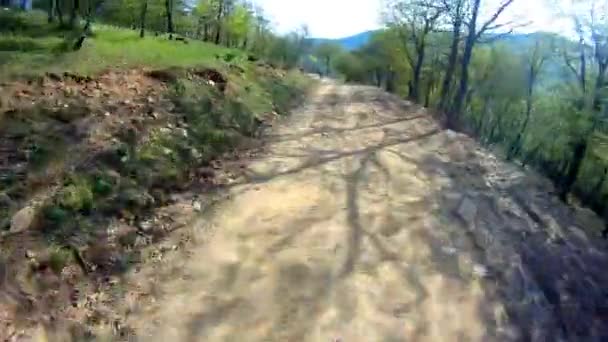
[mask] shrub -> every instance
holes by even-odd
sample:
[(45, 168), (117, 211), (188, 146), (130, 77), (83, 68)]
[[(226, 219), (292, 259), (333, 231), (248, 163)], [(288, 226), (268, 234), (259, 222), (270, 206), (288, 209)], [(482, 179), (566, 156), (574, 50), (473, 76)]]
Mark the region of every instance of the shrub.
[(93, 208), (93, 194), (89, 182), (83, 177), (76, 178), (73, 178), (68, 185), (61, 190), (58, 201), (59, 205), (64, 208), (75, 212), (79, 211), (88, 212)]

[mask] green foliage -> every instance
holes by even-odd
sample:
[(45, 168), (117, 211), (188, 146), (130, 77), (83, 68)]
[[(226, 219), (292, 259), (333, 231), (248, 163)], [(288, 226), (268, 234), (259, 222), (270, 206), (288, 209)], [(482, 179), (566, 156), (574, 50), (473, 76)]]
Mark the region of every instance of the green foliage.
[[(141, 40), (136, 32), (103, 25), (95, 25), (96, 35), (90, 39), (79, 52), (68, 52), (57, 55), (54, 49), (62, 40), (52, 36), (35, 38), (36, 42), (45, 48), (41, 50), (30, 51), (14, 50), (5, 52), (8, 57), (0, 66), (0, 74), (8, 77), (34, 75), (46, 72), (52, 72), (61, 73), (69, 71), (81, 74), (90, 75), (112, 66), (126, 67), (145, 66), (159, 68), (175, 66), (187, 66), (201, 64), (212, 65), (216, 63), (215, 55), (223, 55), (228, 53), (241, 54), (239, 52), (202, 42), (193, 41), (186, 45), (179, 42), (169, 41), (163, 37), (147, 37)], [(9, 38), (0, 35), (0, 47), (4, 40)], [(4, 54), (0, 50), (0, 57)]]
[(233, 39), (240, 41), (244, 40), (247, 36), (251, 27), (252, 22), (253, 18), (251, 13), (248, 8), (241, 4), (237, 4), (234, 9), (231, 15), (227, 21), (227, 28), (229, 33)]
[(352, 53), (345, 53), (338, 56), (334, 63), (335, 70), (340, 74), (344, 76), (347, 82), (365, 82), (367, 70), (363, 60), (358, 56)]
[(73, 177), (59, 194), (58, 203), (62, 208), (75, 212), (82, 211), (89, 212), (93, 207), (93, 192), (89, 180), (83, 177)]
[[(377, 31), (366, 45), (350, 53), (337, 53), (334, 47), (327, 45), (318, 46), (315, 55), (316, 62), (324, 65), (325, 69), (334, 68), (345, 80), (376, 85), (401, 95), (414, 98), (426, 106), (437, 107), (449, 114), (457, 110), (460, 123), (456, 126), (478, 137), (482, 143), (504, 150), (507, 157), (537, 168), (553, 180), (563, 194), (574, 191), (585, 202), (601, 213), (605, 211), (608, 192), (605, 185), (608, 163), (608, 126), (605, 122), (608, 111), (607, 73), (608, 57), (605, 38), (608, 32), (604, 17), (590, 18), (594, 11), (587, 8), (591, 2), (581, 2), (582, 11), (576, 13), (581, 45), (554, 34), (539, 33), (498, 37), (491, 32), (482, 32), (486, 27), (477, 22), (479, 35), (473, 43), (486, 42), (486, 44), (473, 44), (472, 58), (466, 69), (467, 79), (462, 83), (464, 69), (460, 67), (464, 57), (464, 49), (471, 4), (460, 1), (446, 2), (465, 6), (443, 10), (432, 1), (391, 0), (384, 4), (383, 18), (387, 25), (385, 29)], [(460, 42), (452, 46), (453, 36), (450, 30), (433, 30), (432, 26), (455, 23), (460, 19)], [(464, 106), (456, 108), (456, 98), (461, 84), (464, 84)], [(420, 80), (416, 80), (416, 71), (422, 50), (424, 59), (421, 67)], [(455, 60), (449, 60), (453, 46), (456, 50)], [(453, 67), (449, 73), (450, 62)]]
[(97, 177), (94, 181), (92, 187), (92, 191), (94, 195), (99, 196), (106, 196), (112, 193), (113, 191), (113, 186), (111, 182), (107, 180), (100, 177)]
[(343, 49), (339, 44), (332, 42), (325, 42), (317, 46), (315, 50), (315, 54), (319, 59), (322, 63), (325, 73), (328, 74), (332, 72), (333, 64), (335, 62), (335, 58), (337, 58), (343, 53)]
[(61, 247), (52, 247), (49, 253), (49, 266), (54, 273), (60, 274), (65, 267), (69, 265), (72, 260), (72, 252), (70, 249)]

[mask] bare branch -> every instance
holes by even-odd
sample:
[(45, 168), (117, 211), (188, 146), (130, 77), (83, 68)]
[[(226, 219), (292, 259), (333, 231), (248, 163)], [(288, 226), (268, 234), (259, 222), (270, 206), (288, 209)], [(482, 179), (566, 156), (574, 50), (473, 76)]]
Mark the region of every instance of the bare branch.
[(481, 36), (483, 33), (487, 31), (490, 27), (507, 8), (510, 5), (515, 1), (513, 0), (504, 0), (497, 10), (496, 11), (489, 20), (486, 21), (478, 32), (477, 37)]
[(477, 39), (480, 44), (485, 44), (494, 42), (500, 40), (505, 37), (513, 33), (513, 29), (509, 29), (509, 31), (494, 35), (494, 36), (481, 39), (479, 36)]

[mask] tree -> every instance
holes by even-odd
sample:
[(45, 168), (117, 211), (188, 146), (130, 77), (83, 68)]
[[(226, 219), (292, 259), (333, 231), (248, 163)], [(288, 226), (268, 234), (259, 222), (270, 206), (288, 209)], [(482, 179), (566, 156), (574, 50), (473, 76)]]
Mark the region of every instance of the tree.
[(324, 42), (319, 45), (316, 49), (316, 56), (323, 61), (326, 75), (330, 75), (332, 68), (332, 62), (334, 58), (338, 56), (342, 52), (342, 48), (339, 44), (331, 42)]
[(173, 0), (165, 0), (165, 6), (167, 25), (167, 31), (169, 34), (169, 39), (172, 39), (174, 31), (173, 15), (174, 7)]
[[(245, 48), (247, 44), (247, 38), (251, 28), (253, 19), (252, 14), (248, 8), (243, 4), (236, 4), (231, 14), (226, 21), (226, 28), (227, 34), (232, 41), (234, 46), (241, 46)], [(229, 41), (226, 41), (227, 45), (230, 46), (231, 45)]]
[(146, 17), (148, 10), (148, 0), (142, 0), (141, 18), (140, 21), (140, 38), (144, 38), (145, 34), (146, 22)]
[(344, 77), (345, 81), (350, 82), (366, 82), (366, 72), (362, 58), (354, 53), (345, 52), (345, 53), (339, 55), (335, 60), (335, 70)]
[(458, 50), (461, 42), (462, 26), (465, 19), (466, 1), (464, 0), (443, 0), (442, 4), (445, 8), (447, 14), (452, 27), (450, 50), (442, 84), (439, 107), (440, 110), (444, 111), (448, 110), (450, 98), (450, 91), (452, 86), (453, 78), (455, 73), (458, 56)]
[(48, 0), (48, 6), (47, 10), (48, 22), (50, 23), (54, 22), (56, 9), (56, 0)]
[[(589, 0), (578, 3), (579, 12), (574, 12), (572, 16), (573, 23), (579, 39), (579, 64), (577, 69), (567, 57), (565, 61), (567, 66), (575, 75), (579, 82), (582, 97), (579, 101), (579, 108), (589, 116), (590, 125), (574, 140), (572, 147), (573, 154), (561, 186), (560, 193), (561, 198), (565, 200), (570, 192), (579, 175), (589, 147), (590, 138), (593, 137), (598, 123), (599, 117), (604, 111), (602, 103), (602, 90), (605, 85), (606, 71), (608, 67), (608, 20), (604, 14), (608, 8), (608, 3), (603, 0)], [(587, 92), (587, 68), (589, 62), (592, 62), (596, 79), (592, 93), (589, 98)], [(588, 46), (593, 47), (592, 60), (588, 61), (587, 54)]]
[(69, 26), (70, 28), (74, 28), (78, 19), (78, 12), (80, 8), (80, 0), (72, 0), (72, 4), (70, 14)]
[(534, 92), (539, 76), (542, 72), (546, 61), (549, 57), (549, 53), (544, 45), (538, 39), (535, 43), (533, 48), (528, 55), (524, 57), (527, 66), (526, 81), (526, 103), (523, 123), (507, 155), (507, 159), (511, 159), (520, 153), (521, 147), (522, 139), (528, 127), (533, 107), (534, 97)]
[(218, 0), (216, 16), (216, 29), (215, 44), (220, 44), (221, 35), (222, 27), (222, 18), (224, 14), (225, 5), (225, 1), (223, 0)]
[(459, 86), (456, 95), (452, 110), (447, 115), (447, 123), (449, 127), (454, 128), (460, 127), (460, 117), (462, 113), (469, 86), (469, 65), (470, 65), (474, 47), (481, 37), (488, 32), (503, 26), (495, 23), (500, 16), (515, 0), (502, 0), (492, 16), (480, 25), (478, 22), (482, 0), (473, 0), (471, 7), (471, 13), (467, 23), (468, 31), (465, 41), (464, 51), (461, 62), (461, 71)]
[(425, 55), (427, 47), (427, 37), (434, 29), (440, 17), (445, 12), (445, 7), (436, 5), (434, 0), (395, 0), (387, 2), (387, 14), (385, 19), (389, 25), (395, 27), (402, 37), (404, 45), (404, 50), (408, 61), (413, 71), (413, 75), (409, 88), (409, 97), (416, 102), (420, 100), (421, 76), (422, 71), (425, 60)]

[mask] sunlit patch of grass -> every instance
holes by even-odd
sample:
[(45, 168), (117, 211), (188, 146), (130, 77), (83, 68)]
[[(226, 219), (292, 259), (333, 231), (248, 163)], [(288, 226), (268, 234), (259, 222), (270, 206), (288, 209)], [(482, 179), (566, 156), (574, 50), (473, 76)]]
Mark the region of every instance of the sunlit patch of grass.
[(8, 11), (0, 16), (0, 21), (5, 20), (5, 24), (0, 24), (0, 78), (36, 75), (47, 72), (61, 73), (67, 71), (86, 75), (90, 75), (109, 68), (149, 67), (154, 68), (178, 67), (200, 65), (213, 66), (220, 63), (215, 56), (236, 55), (235, 61), (245, 59), (243, 52), (189, 39), (187, 44), (181, 41), (170, 40), (165, 36), (158, 36), (149, 35), (142, 39), (137, 31), (100, 24), (93, 25), (93, 36), (86, 39), (83, 48), (78, 51), (71, 51), (72, 40), (78, 33), (62, 30), (41, 21), (43, 17), (38, 11), (27, 14)]

